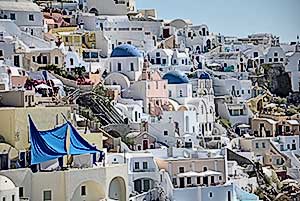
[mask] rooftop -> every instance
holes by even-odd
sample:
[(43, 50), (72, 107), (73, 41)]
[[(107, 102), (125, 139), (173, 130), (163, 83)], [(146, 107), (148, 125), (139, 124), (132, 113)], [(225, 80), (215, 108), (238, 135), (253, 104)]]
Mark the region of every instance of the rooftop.
[(112, 51), (111, 57), (142, 57), (142, 55), (140, 51), (135, 47), (131, 45), (127, 44), (123, 44), (118, 46)]
[(167, 73), (163, 76), (164, 81), (165, 80), (168, 80), (168, 84), (182, 84), (189, 83), (189, 79), (188, 79), (187, 75), (180, 71), (171, 71)]

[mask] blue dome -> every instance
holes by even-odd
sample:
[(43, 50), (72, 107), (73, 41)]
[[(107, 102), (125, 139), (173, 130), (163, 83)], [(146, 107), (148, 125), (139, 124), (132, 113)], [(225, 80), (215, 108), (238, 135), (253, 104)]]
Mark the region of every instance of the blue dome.
[(127, 44), (123, 44), (118, 46), (112, 51), (111, 57), (142, 57), (142, 56), (139, 50), (135, 47), (131, 45)]
[(202, 72), (199, 77), (199, 79), (211, 79), (210, 75), (208, 73), (204, 72)]
[(183, 72), (179, 71), (173, 71), (166, 73), (163, 77), (163, 79), (168, 80), (168, 84), (180, 84), (189, 83), (189, 80), (187, 76)]

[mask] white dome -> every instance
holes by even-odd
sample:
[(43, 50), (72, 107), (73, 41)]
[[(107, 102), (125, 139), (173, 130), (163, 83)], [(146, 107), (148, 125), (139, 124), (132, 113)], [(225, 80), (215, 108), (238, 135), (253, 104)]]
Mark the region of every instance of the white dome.
[(10, 190), (15, 188), (16, 187), (14, 183), (7, 177), (2, 175), (0, 175), (0, 191), (5, 190)]

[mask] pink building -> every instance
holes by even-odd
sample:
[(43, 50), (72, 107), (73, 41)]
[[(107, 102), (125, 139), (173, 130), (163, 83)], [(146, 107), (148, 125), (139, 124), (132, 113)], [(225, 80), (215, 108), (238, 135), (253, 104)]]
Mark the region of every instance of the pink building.
[(132, 84), (122, 95), (123, 97), (127, 98), (131, 98), (137, 100), (143, 100), (144, 102), (144, 112), (148, 113), (151, 115), (159, 116), (162, 112), (164, 107), (169, 104), (168, 103), (168, 98), (167, 81), (162, 79), (161, 75), (156, 71), (150, 71), (149, 68), (149, 62), (145, 61), (143, 69), (142, 74), (138, 81)]

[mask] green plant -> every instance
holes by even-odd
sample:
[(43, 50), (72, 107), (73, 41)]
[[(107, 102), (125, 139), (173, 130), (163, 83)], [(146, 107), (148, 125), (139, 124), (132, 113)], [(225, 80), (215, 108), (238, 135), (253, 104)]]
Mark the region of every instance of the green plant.
[(298, 113), (296, 109), (294, 108), (288, 108), (286, 114), (286, 115), (291, 116)]

